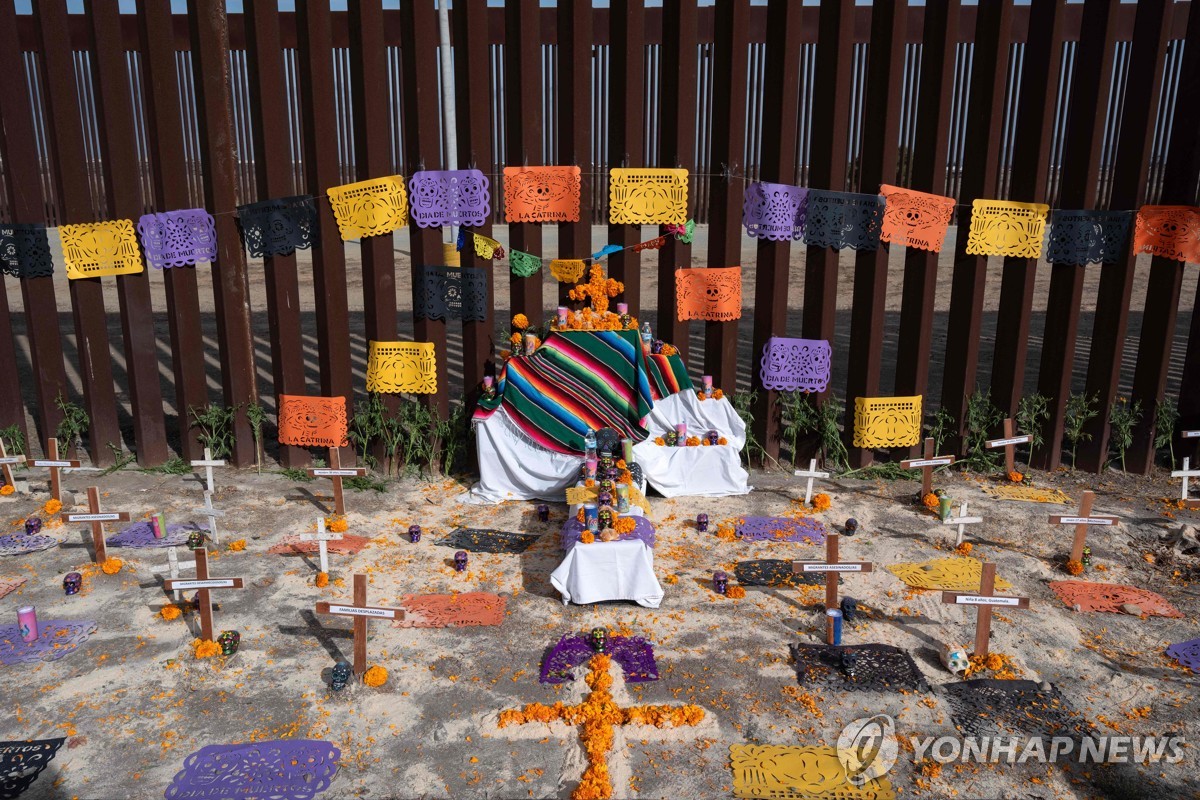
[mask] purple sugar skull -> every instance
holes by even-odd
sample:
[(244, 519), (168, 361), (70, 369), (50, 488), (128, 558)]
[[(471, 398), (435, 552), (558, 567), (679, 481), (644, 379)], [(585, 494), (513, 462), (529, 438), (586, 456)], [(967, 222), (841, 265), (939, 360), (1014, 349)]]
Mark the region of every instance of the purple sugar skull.
[(454, 553), (454, 567), (457, 572), (462, 572), (466, 571), (468, 563), (468, 555), (466, 551), (461, 551), (461, 550)]
[(663, 341), (658, 339), (654, 339), (651, 345), (651, 352), (656, 355), (661, 354), (663, 346)]
[(844, 526), (846, 536), (852, 536), (858, 532), (859, 524), (855, 518), (848, 518), (846, 521)]
[(78, 572), (70, 572), (64, 577), (63, 584), (64, 591), (67, 596), (78, 594), (81, 589), (82, 581), (82, 575)]
[(537, 505), (537, 514), (540, 522), (547, 522), (549, 518), (549, 506), (544, 503)]
[(713, 589), (716, 593), (724, 595), (727, 591), (728, 581), (727, 574), (723, 571), (715, 571), (712, 579)]
[(421, 539), (421, 526), (413, 524), (409, 527), (408, 532), (409, 538), (411, 543), (418, 543)]
[(707, 532), (709, 528), (709, 516), (705, 513), (699, 513), (696, 518), (697, 530), (702, 533)]
[(612, 493), (605, 491), (603, 491), (598, 494), (598, 503), (602, 506), (612, 506)]
[(715, 430), (710, 430), (705, 433), (706, 438), (710, 445), (716, 446), (719, 442), (719, 433)]
[(25, 522), (25, 531), (26, 535), (37, 535), (42, 529), (43, 524), (41, 519), (37, 517), (28, 517)]

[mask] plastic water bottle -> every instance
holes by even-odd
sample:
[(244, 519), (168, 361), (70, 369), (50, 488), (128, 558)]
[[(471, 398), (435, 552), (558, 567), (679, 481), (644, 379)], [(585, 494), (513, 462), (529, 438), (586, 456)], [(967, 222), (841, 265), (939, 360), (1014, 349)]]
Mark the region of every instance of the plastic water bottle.
[(589, 458), (597, 457), (597, 441), (595, 433), (593, 430), (589, 429), (586, 433), (584, 438), (585, 450), (585, 456)]
[(646, 320), (643, 324), (641, 331), (641, 337), (644, 344), (649, 344), (653, 338), (652, 328), (650, 322)]

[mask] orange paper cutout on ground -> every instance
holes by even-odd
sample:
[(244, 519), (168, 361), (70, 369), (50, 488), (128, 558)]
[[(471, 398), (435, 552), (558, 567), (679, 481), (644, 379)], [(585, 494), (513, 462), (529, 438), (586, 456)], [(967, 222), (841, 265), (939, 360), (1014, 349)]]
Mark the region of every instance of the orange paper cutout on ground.
[(678, 320), (732, 321), (741, 318), (742, 304), (742, 294), (740, 265), (726, 268), (696, 268), (680, 269), (676, 271), (676, 288)]
[(504, 167), (504, 205), (506, 222), (578, 222), (580, 218), (580, 195), (581, 189), (580, 170), (579, 166), (536, 166), (532, 167)]
[(1143, 206), (1136, 214), (1134, 241), (1134, 253), (1144, 253), (1184, 262), (1200, 263), (1200, 208), (1185, 206)]
[(280, 404), (278, 416), (278, 443), (302, 447), (348, 447), (347, 433), (348, 427), (346, 402), (344, 397), (328, 397), (280, 395)]
[[(267, 552), (273, 554), (294, 555), (320, 553), (319, 542), (315, 541), (300, 541), (297, 534), (289, 534), (284, 537), (281, 542), (269, 548)], [(326, 541), (327, 552), (335, 554), (352, 555), (359, 553), (370, 543), (370, 538), (349, 534), (343, 534), (341, 539)]]
[(405, 620), (393, 622), (393, 627), (404, 628), (430, 628), (480, 626), (498, 626), (505, 620), (506, 598), (491, 593), (479, 592), (467, 592), (450, 595), (404, 595), (398, 605), (405, 610)]

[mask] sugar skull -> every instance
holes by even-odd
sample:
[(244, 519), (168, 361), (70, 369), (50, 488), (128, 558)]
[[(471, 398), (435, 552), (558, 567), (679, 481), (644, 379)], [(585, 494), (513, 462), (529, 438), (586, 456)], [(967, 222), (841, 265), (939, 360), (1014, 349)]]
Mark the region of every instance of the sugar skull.
[(462, 572), (466, 570), (468, 565), (468, 554), (464, 551), (457, 551), (454, 555), (454, 567), (457, 572)]
[(82, 575), (78, 572), (70, 572), (64, 577), (63, 584), (64, 591), (67, 596), (78, 594), (81, 588), (82, 582)]
[(547, 522), (549, 517), (549, 506), (543, 503), (537, 505), (537, 515), (540, 522)]
[(196, 530), (189, 533), (187, 539), (187, 547), (191, 550), (195, 551), (204, 547), (204, 532)]
[(217, 638), (217, 642), (221, 648), (222, 654), (228, 656), (236, 653), (240, 643), (240, 633), (232, 630), (225, 630)]
[(945, 667), (957, 676), (963, 676), (969, 667), (969, 658), (965, 649), (952, 647), (947, 644), (943, 644), (941, 652), (942, 661)]
[(709, 528), (709, 516), (705, 513), (699, 513), (696, 518), (697, 530), (702, 533), (707, 532)]
[(609, 529), (613, 527), (616, 519), (616, 515), (614, 511), (611, 507), (601, 507), (598, 512), (598, 523), (601, 530)]
[(352, 673), (350, 664), (345, 661), (338, 661), (331, 670), (331, 675), (330, 686), (335, 691), (340, 691), (345, 688), (350, 678)]
[(706, 438), (710, 445), (717, 445), (719, 442), (719, 433), (715, 430), (710, 430), (705, 433)]
[(599, 653), (606, 653), (608, 645), (608, 632), (606, 628), (600, 627), (596, 627), (591, 630), (589, 637), (592, 648)]
[(34, 535), (39, 533), (42, 529), (42, 522), (40, 518), (36, 517), (28, 517), (25, 522), (25, 531), (26, 535)]
[(727, 574), (723, 571), (717, 571), (713, 573), (712, 581), (713, 591), (722, 595), (726, 594), (728, 586), (728, 579)]
[(421, 539), (421, 526), (413, 524), (409, 527), (408, 532), (409, 538), (411, 543), (418, 543)]
[(858, 532), (859, 524), (855, 518), (848, 518), (845, 522), (844, 526), (845, 534), (848, 536), (853, 536)]

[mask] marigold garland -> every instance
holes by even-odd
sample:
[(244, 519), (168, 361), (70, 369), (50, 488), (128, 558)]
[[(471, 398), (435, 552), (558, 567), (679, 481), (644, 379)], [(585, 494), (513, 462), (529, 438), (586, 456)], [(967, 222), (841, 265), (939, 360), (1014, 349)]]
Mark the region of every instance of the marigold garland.
[(195, 639), (192, 643), (194, 657), (198, 659), (203, 659), (218, 655), (222, 653), (220, 645), (213, 641), (209, 640)]
[(0, 488), (0, 495), (5, 496), (11, 495), (15, 492), (15, 488), (12, 484), (7, 484)]
[(388, 672), (384, 667), (376, 665), (367, 669), (363, 677), (364, 684), (370, 687), (375, 688), (383, 685), (388, 680)]
[(239, 539), (229, 543), (228, 548), (230, 551), (237, 552), (245, 551), (247, 543), (245, 539)]
[[(589, 281), (577, 285), (568, 292), (569, 299), (576, 301), (590, 301), (591, 309), (594, 314), (603, 316), (608, 313), (609, 300), (624, 291), (624, 283), (611, 278), (605, 278), (603, 266), (594, 263), (589, 269)], [(619, 317), (616, 324), (620, 326)]]
[(817, 493), (812, 498), (811, 504), (814, 510), (818, 512), (824, 512), (829, 510), (832, 504), (830, 496), (825, 493)]
[(123, 562), (121, 559), (114, 557), (109, 557), (101, 564), (101, 570), (108, 575), (113, 575), (119, 573), (123, 566)]
[(51, 515), (58, 514), (62, 509), (62, 503), (56, 499), (49, 499), (44, 505), (42, 509), (45, 515)]
[(169, 621), (177, 619), (182, 615), (182, 611), (178, 606), (171, 604), (163, 607), (159, 613), (160, 617), (164, 620)]

